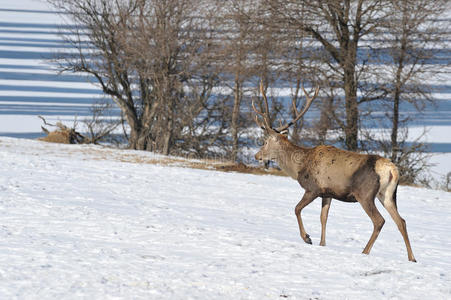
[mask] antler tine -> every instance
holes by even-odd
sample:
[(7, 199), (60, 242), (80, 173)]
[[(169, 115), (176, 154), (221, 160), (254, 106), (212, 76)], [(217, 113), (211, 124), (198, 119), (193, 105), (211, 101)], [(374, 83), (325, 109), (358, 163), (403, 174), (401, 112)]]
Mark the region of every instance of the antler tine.
[[(291, 101), (292, 105), (293, 112), (296, 112), (297, 114), (296, 102), (295, 97), (293, 97), (291, 98), (292, 102)], [(281, 123), (280, 128), (282, 125)]]
[[(253, 110), (258, 114), (255, 116), (255, 120), (258, 126), (262, 127), (260, 128), (270, 129), (271, 127), (269, 119), (269, 107), (266, 95), (265, 95), (263, 87), (263, 83), (261, 80), (260, 85), (260, 91), (263, 97), (263, 98), (265, 105), (265, 111), (264, 113), (257, 110), (255, 106), (254, 100), (252, 100), (252, 106)], [(262, 117), (264, 122), (265, 126), (261, 126), (263, 125), (258, 121), (258, 115)]]
[[(266, 116), (265, 114), (257, 110), (255, 106), (254, 100), (252, 100), (252, 106), (253, 110), (258, 114), (255, 116), (255, 120), (258, 126), (262, 128), (269, 128)], [(264, 127), (258, 120), (258, 116), (261, 116), (263, 118), (265, 125)]]
[(265, 129), (265, 128), (261, 123), (258, 118), (258, 115), (255, 115), (255, 121), (260, 128)]
[(266, 115), (268, 118), (269, 120), (269, 107), (268, 102), (265, 91), (264, 90), (263, 80), (261, 80), (260, 83), (260, 92), (264, 100), (265, 106), (265, 111)]
[(264, 113), (261, 112), (257, 110), (255, 106), (254, 99), (252, 99), (252, 107), (255, 112), (259, 115), (263, 117), (264, 117)]
[(317, 96), (319, 92), (319, 86), (316, 87), (314, 95), (310, 98), (309, 95), (305, 89), (304, 90), (304, 86), (302, 83), (302, 89), (306, 97), (306, 102), (303, 109), (299, 112), (298, 113), (295, 105), (293, 100), (292, 102), (293, 108), (297, 113), (297, 114), (296, 118), (287, 124), (283, 126), (276, 128), (277, 131), (280, 132), (287, 129), (288, 128), (294, 124), (307, 112), (311, 105), (313, 101)]

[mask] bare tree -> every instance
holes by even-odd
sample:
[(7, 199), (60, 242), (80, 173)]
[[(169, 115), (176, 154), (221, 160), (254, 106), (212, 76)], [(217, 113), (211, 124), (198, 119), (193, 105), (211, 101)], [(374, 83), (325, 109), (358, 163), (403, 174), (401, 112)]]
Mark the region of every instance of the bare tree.
[(258, 1), (236, 0), (232, 0), (225, 3), (222, 1), (215, 1), (216, 9), (216, 17), (215, 28), (221, 32), (217, 41), (219, 51), (216, 56), (216, 62), (221, 70), (221, 82), (230, 92), (230, 111), (226, 116), (229, 125), (230, 135), (230, 159), (236, 162), (242, 144), (240, 137), (246, 122), (243, 116), (243, 104), (247, 90), (246, 84), (255, 72), (255, 68), (250, 60), (250, 56), (255, 52), (255, 45), (253, 38), (256, 29), (256, 25), (249, 16), (254, 14), (255, 10), (258, 5)]
[[(308, 34), (303, 30), (303, 26), (295, 27), (283, 27), (273, 26), (272, 31), (275, 32), (271, 41), (273, 44), (275, 40), (280, 45), (277, 53), (281, 62), (280, 71), (282, 80), (290, 89), (290, 94), (289, 96), (291, 105), (287, 106), (286, 118), (296, 118), (297, 111), (303, 100), (303, 96), (302, 89), (305, 83), (314, 85), (318, 77), (311, 71), (315, 69), (315, 62), (314, 58), (315, 54), (311, 51), (313, 40), (308, 38)], [(300, 121), (293, 124), (289, 134), (292, 141), (297, 144), (300, 144), (310, 140), (309, 131), (304, 129), (309, 129), (303, 118)], [(269, 15), (265, 23), (267, 27), (272, 25), (272, 20), (277, 20), (278, 16), (273, 14), (274, 10), (269, 9)], [(305, 22), (305, 7), (301, 2), (299, 15), (301, 23)], [(321, 119), (318, 123), (323, 122)]]
[[(359, 53), (364, 38), (372, 35), (380, 25), (380, 20), (392, 15), (386, 5), (387, 1), (383, 0), (357, 1), (346, 0), (342, 1), (336, 0), (318, 1), (296, 0), (266, 0), (267, 5), (274, 15), (279, 16), (275, 23), (279, 26), (289, 26), (298, 28), (306, 33), (320, 44), (324, 52), (322, 56), (323, 61), (322, 68), (326, 68), (321, 73), (328, 74), (328, 78), (333, 77), (333, 81), (338, 82), (342, 93), (334, 93), (338, 95), (343, 94), (344, 115), (342, 119), (335, 113), (337, 123), (341, 126), (345, 136), (344, 143), (347, 149), (354, 150), (358, 149), (359, 104), (384, 97), (385, 92), (374, 89), (367, 89), (366, 82), (362, 80), (370, 70), (367, 63), (360, 60)], [(336, 97), (334, 101), (340, 101)]]
[(441, 64), (437, 46), (443, 43), (445, 28), (438, 28), (437, 18), (444, 12), (446, 1), (408, 0), (393, 1), (393, 8), (396, 13), (389, 23), (389, 39), (391, 46), (389, 53), (392, 60), (389, 78), (393, 78), (389, 98), (392, 102), (391, 117), (392, 124), (391, 137), (391, 160), (398, 163), (400, 157), (399, 136), (399, 128), (404, 122), (400, 118), (400, 106), (402, 101), (409, 102), (420, 112), (424, 106), (425, 101), (432, 101), (431, 90), (424, 83), (438, 74), (443, 65), (443, 60)]
[[(130, 130), (129, 137), (129, 148), (151, 150), (166, 154), (177, 151), (188, 123), (197, 122), (211, 106), (209, 99), (212, 89), (217, 82), (215, 72), (211, 71), (209, 57), (211, 34), (208, 23), (208, 8), (198, 1), (190, 0), (163, 1), (151, 0), (110, 1), (104, 0), (81, 0), (76, 2), (67, 0), (48, 0), (69, 16), (78, 26), (66, 37), (79, 52), (71, 56), (63, 57), (62, 70), (87, 74), (93, 77), (105, 93), (111, 97), (121, 110)], [(198, 17), (202, 11), (203, 18)]]
[(410, 184), (420, 183), (427, 184), (425, 173), (430, 164), (428, 162), (427, 145), (420, 141), (421, 136), (414, 141), (408, 142), (408, 123), (413, 120), (411, 114), (402, 114), (402, 106), (416, 109), (415, 120), (419, 117), (427, 104), (433, 102), (432, 91), (430, 81), (439, 79), (441, 71), (449, 65), (449, 61), (443, 57), (439, 50), (446, 48), (447, 30), (440, 18), (446, 8), (447, 1), (403, 0), (391, 2), (393, 16), (384, 21), (385, 30), (379, 33), (374, 44), (379, 46), (382, 64), (377, 69), (385, 79), (384, 88), (388, 93), (382, 105), (386, 112), (381, 123), (389, 123), (389, 133), (385, 135), (385, 130), (377, 138), (369, 137), (383, 153), (399, 166), (400, 174), (400, 182)]

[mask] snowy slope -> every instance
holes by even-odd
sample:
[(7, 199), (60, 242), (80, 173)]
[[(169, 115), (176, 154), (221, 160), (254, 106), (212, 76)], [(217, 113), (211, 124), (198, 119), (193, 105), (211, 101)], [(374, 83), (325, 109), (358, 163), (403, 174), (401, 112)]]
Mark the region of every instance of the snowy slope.
[(48, 144), (36, 141), (0, 137), (0, 299), (282, 299), (451, 299), (451, 193), (408, 187), (399, 187), (398, 200), (400, 214), (405, 218), (417, 263), (408, 262), (402, 237), (386, 212), (378, 205), (387, 221), (369, 257), (360, 253), (371, 235), (372, 224), (358, 204), (350, 204), (334, 201), (330, 211), (326, 247), (318, 247), (320, 231), (320, 201), (316, 201), (304, 210), (303, 215), (307, 230), (315, 245), (306, 245), (299, 237), (294, 208), (303, 191), (290, 178), (229, 173), (119, 161), (124, 154), (145, 160), (153, 156), (149, 153), (126, 151), (122, 152), (91, 146), (75, 146)]

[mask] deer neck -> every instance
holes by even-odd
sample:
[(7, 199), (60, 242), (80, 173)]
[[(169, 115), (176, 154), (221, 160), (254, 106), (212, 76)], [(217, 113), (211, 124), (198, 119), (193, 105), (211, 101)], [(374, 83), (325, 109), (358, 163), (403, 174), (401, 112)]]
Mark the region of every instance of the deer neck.
[(297, 181), (298, 173), (302, 169), (306, 162), (306, 158), (309, 149), (307, 148), (300, 147), (286, 140), (283, 144), (282, 150), (276, 159), (276, 162), (281, 169), (288, 175)]

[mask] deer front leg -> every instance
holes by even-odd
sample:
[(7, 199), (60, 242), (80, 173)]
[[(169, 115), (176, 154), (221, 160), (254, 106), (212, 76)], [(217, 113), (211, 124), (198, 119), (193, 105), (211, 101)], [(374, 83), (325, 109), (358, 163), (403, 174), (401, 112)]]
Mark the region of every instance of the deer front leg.
[(331, 200), (333, 199), (329, 198), (322, 198), (322, 203), (321, 218), (320, 216), (321, 222), (321, 237), (320, 246), (325, 246), (326, 244), (325, 240), (326, 230), (326, 225), (328, 217), (328, 213), (330, 208)]
[(313, 244), (309, 236), (306, 232), (304, 228), (301, 216), (301, 212), (303, 208), (312, 202), (316, 197), (313, 193), (306, 191), (301, 200), (296, 206), (295, 209), (295, 214), (297, 218), (299, 226), (301, 236), (304, 241), (309, 244)]

